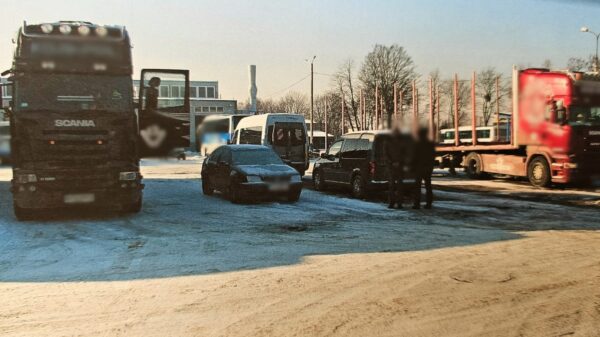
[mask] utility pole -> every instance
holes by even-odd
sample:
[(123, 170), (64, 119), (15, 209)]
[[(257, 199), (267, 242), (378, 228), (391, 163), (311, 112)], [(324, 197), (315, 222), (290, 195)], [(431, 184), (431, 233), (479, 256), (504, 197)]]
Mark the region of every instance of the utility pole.
[[(314, 57), (310, 60), (310, 69), (311, 73), (310, 74), (311, 78), (310, 93), (310, 127), (310, 145), (314, 147), (314, 118), (314, 65), (314, 61), (316, 58), (316, 56), (312, 56)], [(309, 62), (308, 58), (306, 61)]]
[(344, 132), (344, 125), (345, 119), (344, 121), (345, 109), (345, 99), (343, 95), (342, 94), (341, 117), (341, 133), (343, 136)]
[(328, 149), (328, 103), (329, 105), (328, 100), (329, 99), (325, 98), (325, 104), (324, 119), (324, 123), (325, 141), (325, 149)]

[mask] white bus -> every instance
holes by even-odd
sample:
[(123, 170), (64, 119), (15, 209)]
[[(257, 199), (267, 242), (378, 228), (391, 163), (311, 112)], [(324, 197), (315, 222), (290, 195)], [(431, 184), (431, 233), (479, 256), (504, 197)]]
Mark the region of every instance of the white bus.
[(205, 118), (199, 126), (197, 132), (197, 140), (199, 143), (199, 152), (203, 155), (209, 155), (213, 150), (222, 145), (227, 144), (232, 142), (232, 136), (235, 129), (239, 122), (244, 118), (248, 117), (250, 115), (244, 115), (239, 114), (235, 115), (210, 115)]
[(252, 144), (269, 146), (289, 165), (295, 168), (302, 176), (308, 168), (309, 163), (308, 158), (308, 142), (307, 131), (304, 116), (296, 114), (286, 114), (271, 113), (247, 117), (240, 121), (234, 133), (233, 142), (237, 144)]
[(327, 151), (327, 147), (330, 146), (334, 141), (334, 135), (330, 134), (327, 134), (327, 146), (325, 140), (325, 132), (316, 130), (313, 131), (313, 135), (314, 139), (311, 139), (311, 133), (309, 129), (308, 132), (309, 144), (312, 144), (312, 151), (318, 154), (322, 153)]
[[(510, 131), (506, 124), (500, 126), (499, 131), (496, 126), (481, 126), (476, 128), (477, 142), (481, 143), (498, 142), (503, 142), (510, 141)], [(440, 143), (445, 144), (454, 144), (455, 140), (455, 128), (440, 129)], [(464, 143), (472, 143), (472, 126), (461, 126), (459, 129), (459, 140)]]

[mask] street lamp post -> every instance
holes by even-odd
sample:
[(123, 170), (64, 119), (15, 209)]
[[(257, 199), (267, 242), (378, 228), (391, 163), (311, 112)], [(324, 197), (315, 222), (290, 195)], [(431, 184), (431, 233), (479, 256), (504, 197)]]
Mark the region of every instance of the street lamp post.
[(590, 33), (596, 37), (596, 51), (593, 64), (593, 69), (594, 73), (598, 73), (600, 69), (599, 61), (598, 56), (599, 50), (599, 46), (600, 34), (596, 33), (595, 33), (588, 28), (588, 27), (585, 26), (580, 29), (580, 31), (586, 33)]

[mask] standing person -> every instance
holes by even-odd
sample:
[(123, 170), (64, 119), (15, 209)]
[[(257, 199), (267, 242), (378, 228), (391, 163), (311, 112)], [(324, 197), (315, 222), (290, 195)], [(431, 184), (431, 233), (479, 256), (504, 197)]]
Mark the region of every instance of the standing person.
[(404, 175), (404, 167), (405, 163), (404, 161), (406, 152), (401, 133), (398, 128), (393, 128), (390, 139), (385, 144), (385, 152), (388, 177), (388, 202), (389, 200), (388, 208), (392, 209), (395, 208), (402, 208), (403, 191), (402, 191)]
[(421, 185), (423, 181), (426, 189), (426, 203), (425, 208), (428, 209), (432, 208), (433, 196), (431, 183), (431, 179), (435, 157), (435, 145), (428, 137), (428, 131), (425, 127), (418, 131), (412, 162), (415, 174), (414, 197), (413, 209), (420, 209), (421, 193)]
[(148, 81), (149, 87), (146, 88), (146, 108), (150, 110), (156, 110), (158, 109), (158, 105), (159, 87), (161, 82), (160, 78), (156, 77), (152, 77), (149, 81), (149, 83)]

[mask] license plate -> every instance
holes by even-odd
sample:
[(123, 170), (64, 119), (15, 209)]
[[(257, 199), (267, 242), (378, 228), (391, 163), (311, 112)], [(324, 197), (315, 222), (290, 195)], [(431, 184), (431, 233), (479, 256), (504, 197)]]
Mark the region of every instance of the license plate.
[(274, 184), (270, 184), (269, 187), (270, 191), (277, 192), (281, 192), (290, 190), (289, 189), (289, 184), (285, 183), (272, 183)]
[(64, 203), (69, 204), (91, 203), (95, 201), (95, 194), (91, 193), (83, 193), (81, 194), (68, 194), (64, 195)]

